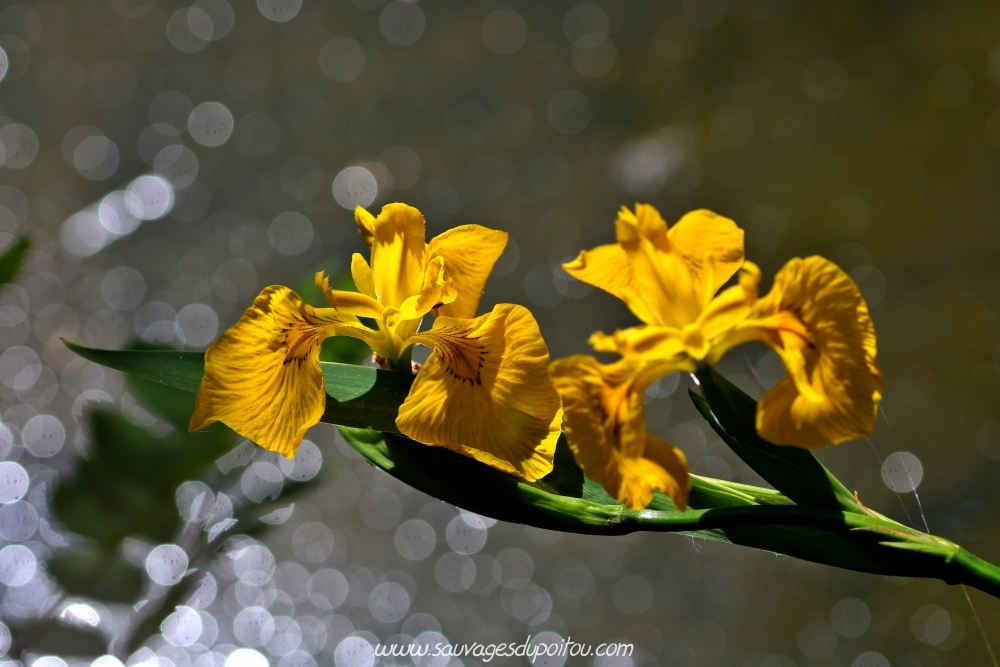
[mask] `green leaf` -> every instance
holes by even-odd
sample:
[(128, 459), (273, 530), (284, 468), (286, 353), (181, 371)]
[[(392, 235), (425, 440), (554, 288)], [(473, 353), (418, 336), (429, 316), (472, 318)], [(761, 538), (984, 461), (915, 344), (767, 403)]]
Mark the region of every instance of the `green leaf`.
[[(940, 578), (951, 583), (964, 582), (1000, 596), (1000, 570), (945, 541), (915, 531), (862, 508), (842, 485), (807, 451), (789, 447), (777, 447), (758, 438), (754, 428), (754, 401), (714, 373), (701, 373), (704, 396), (693, 396), (698, 408), (739, 455), (776, 487), (777, 491), (693, 476), (688, 510), (680, 513), (667, 497), (657, 493), (649, 507), (633, 511), (613, 501), (601, 486), (584, 477), (563, 443), (557, 446), (556, 467), (548, 477), (530, 484), (441, 447), (425, 446), (394, 433), (396, 412), (409, 391), (413, 375), (326, 362), (322, 366), (329, 398), (324, 420), (341, 425), (341, 433), (361, 455), (396, 478), (439, 499), (494, 518), (555, 530), (602, 535), (616, 535), (640, 530), (672, 532), (728, 542), (864, 572)], [(191, 392), (197, 391), (204, 359), (193, 353), (115, 352), (72, 347), (88, 359)], [(898, 549), (898, 544), (909, 542), (925, 546)]]
[(133, 604), (142, 592), (143, 575), (141, 570), (125, 560), (120, 550), (115, 550), (114, 554), (106, 554), (93, 549), (82, 549), (58, 553), (47, 562), (47, 570), (69, 594), (96, 599), (106, 603)]
[[(657, 493), (649, 508), (633, 511), (613, 501), (600, 486), (587, 479), (575, 495), (562, 495), (554, 487), (567, 488), (556, 480), (571, 476), (563, 461), (550, 475), (534, 483), (524, 482), (444, 448), (426, 446), (400, 436), (343, 427), (338, 429), (350, 445), (366, 459), (403, 482), (430, 495), (473, 512), (499, 519), (559, 531), (615, 536), (639, 530), (673, 532), (795, 556), (807, 560), (871, 573), (886, 574), (926, 570), (926, 562), (914, 563), (886, 555), (878, 543), (884, 536), (851, 533), (854, 526), (880, 525), (880, 520), (851, 513), (851, 524), (841, 511), (797, 507), (774, 491), (694, 476), (689, 510), (680, 513), (664, 495)], [(768, 499), (768, 504), (758, 504), (757, 495)]]
[(64, 340), (64, 344), (72, 351), (84, 358), (101, 365), (189, 392), (196, 393), (199, 387), (204, 368), (204, 353), (175, 351), (104, 350), (84, 347)]
[(12, 246), (0, 256), (0, 284), (13, 282), (23, 263), (26, 258), (31, 245), (30, 239), (26, 237), (22, 237)]
[(779, 491), (797, 504), (810, 507), (836, 509), (857, 512), (859, 508), (856, 500), (847, 488), (826, 469), (810, 451), (796, 447), (774, 445), (761, 438), (756, 431), (756, 401), (711, 368), (704, 368), (697, 375), (704, 396), (691, 392), (692, 400), (707, 421), (744, 462)]
[(185, 481), (197, 478), (236, 443), (236, 439), (227, 432), (211, 431), (195, 434), (179, 430), (160, 438), (111, 411), (95, 410), (88, 417), (92, 456), (80, 461), (75, 476), (60, 478), (53, 495), (52, 510), (57, 519), (70, 530), (97, 541), (104, 553), (111, 553), (126, 536), (139, 535), (158, 541), (168, 541), (181, 524), (175, 498), (176, 488)]
[[(413, 381), (411, 374), (323, 361), (321, 365), (329, 398), (322, 421), (360, 428), (371, 428), (382, 431), (397, 432), (395, 421), (399, 406), (408, 393)], [(121, 351), (92, 349), (66, 342), (67, 346), (78, 355), (95, 363), (191, 393), (196, 393), (200, 385), (204, 367), (204, 353), (197, 352), (125, 350)]]

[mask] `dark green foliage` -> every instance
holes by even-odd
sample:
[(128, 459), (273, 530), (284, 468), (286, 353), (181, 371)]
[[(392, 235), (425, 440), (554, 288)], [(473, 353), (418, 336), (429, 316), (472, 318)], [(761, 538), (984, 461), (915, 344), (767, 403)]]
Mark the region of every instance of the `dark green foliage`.
[[(162, 419), (155, 431), (133, 423), (113, 410), (99, 409), (87, 415), (91, 455), (79, 461), (74, 475), (61, 478), (53, 493), (52, 514), (65, 528), (89, 539), (85, 546), (58, 552), (48, 562), (48, 571), (70, 595), (88, 597), (105, 603), (136, 604), (144, 592), (144, 573), (125, 559), (120, 545), (128, 537), (159, 543), (174, 541), (184, 525), (175, 501), (178, 488), (188, 480), (201, 480), (218, 489), (236, 482), (241, 470), (223, 476), (213, 464), (240, 440), (220, 423), (192, 434), (186, 430), (202, 373), (203, 355), (149, 349), (134, 352), (123, 367), (138, 372), (127, 377), (127, 390), (152, 417)], [(100, 635), (51, 620), (13, 628), (16, 649), (71, 655), (99, 655), (108, 649)], [(235, 533), (259, 534), (271, 527), (258, 519), (316, 482), (320, 476), (304, 482), (286, 481), (279, 497), (241, 508), (234, 516), (238, 523), (209, 542), (203, 541), (187, 548), (192, 567), (203, 567), (227, 537)], [(162, 622), (190, 594), (195, 577), (189, 576), (143, 607), (136, 627), (127, 639), (125, 649), (131, 653), (158, 631)], [(70, 346), (90, 354), (99, 363), (103, 353)], [(168, 377), (172, 385), (145, 379), (151, 376), (161, 380)]]
[(788, 498), (800, 505), (849, 511), (858, 511), (858, 504), (850, 491), (823, 466), (809, 450), (771, 444), (757, 434), (755, 425), (757, 402), (711, 368), (707, 367), (697, 372), (703, 395), (692, 392), (691, 397), (697, 408), (713, 428), (743, 461)]
[(81, 461), (74, 476), (60, 481), (54, 493), (52, 506), (55, 517), (69, 530), (96, 540), (101, 550), (110, 554), (126, 536), (134, 535), (161, 542), (168, 541), (180, 525), (175, 498), (176, 488), (185, 481), (198, 478), (206, 468), (235, 444), (235, 437), (219, 429), (196, 434), (176, 430), (164, 437), (158, 437), (111, 411), (95, 410), (89, 417), (92, 457)]
[(9, 283), (13, 281), (20, 269), (27, 255), (31, 245), (31, 241), (26, 237), (22, 237), (12, 246), (0, 256), (0, 284)]
[(119, 549), (109, 553), (93, 548), (82, 548), (58, 553), (47, 562), (48, 571), (70, 595), (87, 597), (111, 603), (133, 604), (142, 592), (143, 574), (140, 569), (129, 563)]
[(25, 650), (40, 654), (67, 656), (93, 657), (106, 653), (106, 645), (103, 637), (94, 630), (67, 625), (53, 619), (32, 622), (28, 625), (19, 627), (14, 630), (15, 650)]
[[(537, 482), (528, 483), (440, 447), (428, 447), (394, 433), (394, 417), (412, 382), (412, 374), (327, 363), (322, 364), (329, 399), (323, 420), (340, 425), (343, 436), (364, 458), (405, 483), (449, 503), (502, 520), (556, 530), (611, 536), (641, 530), (674, 532), (728, 542), (864, 572), (938, 578), (951, 583), (965, 583), (1000, 596), (1000, 570), (949, 541), (911, 529), (863, 507), (808, 450), (770, 445), (755, 433), (755, 401), (709, 369), (700, 373), (703, 395), (692, 395), (698, 408), (731, 447), (778, 491), (693, 475), (688, 511), (681, 512), (661, 493), (644, 510), (631, 510), (615, 502), (601, 486), (584, 477), (564, 443), (558, 444), (554, 471)], [(144, 377), (183, 389), (197, 385), (194, 359), (148, 353), (99, 351), (76, 348), (81, 355), (114, 368), (140, 368)]]

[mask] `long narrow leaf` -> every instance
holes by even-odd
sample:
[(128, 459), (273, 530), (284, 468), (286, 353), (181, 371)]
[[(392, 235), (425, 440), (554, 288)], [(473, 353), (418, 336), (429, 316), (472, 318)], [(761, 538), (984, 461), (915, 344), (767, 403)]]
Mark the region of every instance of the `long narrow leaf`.
[[(343, 436), (364, 458), (407, 484), (439, 499), (498, 519), (562, 531), (612, 536), (639, 530), (673, 532), (742, 545), (863, 572), (939, 578), (952, 583), (963, 582), (1000, 596), (1000, 570), (945, 540), (920, 533), (872, 513), (865, 513), (809, 452), (757, 442), (752, 429), (752, 400), (717, 376), (702, 384), (706, 397), (695, 397), (699, 408), (726, 439), (758, 472), (765, 471), (778, 491), (693, 476), (689, 510), (681, 513), (666, 497), (658, 493), (648, 508), (633, 511), (615, 502), (601, 487), (583, 476), (563, 442), (557, 449), (555, 471), (538, 482), (528, 483), (440, 447), (428, 447), (393, 433), (396, 410), (407, 394), (412, 377), (394, 372), (336, 364), (323, 364), (329, 398), (325, 420), (340, 424)], [(90, 360), (189, 391), (197, 391), (204, 362), (200, 354), (174, 352), (115, 352), (73, 348)], [(908, 542), (925, 547), (893, 548)], [(377, 424), (386, 432), (366, 429)]]
[(698, 372), (703, 396), (692, 393), (692, 400), (705, 418), (742, 460), (778, 490), (799, 505), (857, 512), (859, 508), (855, 499), (846, 487), (823, 466), (810, 451), (790, 446), (779, 446), (769, 443), (757, 434), (755, 425), (757, 402), (711, 368)]
[(13, 282), (23, 263), (27, 255), (31, 245), (31, 241), (26, 237), (22, 237), (12, 246), (0, 256), (0, 284)]

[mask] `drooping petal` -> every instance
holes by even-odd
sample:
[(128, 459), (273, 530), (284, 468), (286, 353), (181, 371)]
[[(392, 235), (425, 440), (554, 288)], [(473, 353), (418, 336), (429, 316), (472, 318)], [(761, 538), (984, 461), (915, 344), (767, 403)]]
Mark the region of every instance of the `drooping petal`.
[(634, 510), (648, 505), (655, 491), (659, 491), (668, 496), (681, 511), (686, 510), (690, 483), (688, 465), (683, 451), (647, 433), (643, 457), (631, 458), (623, 458), (620, 468), (621, 480), (619, 488), (621, 492), (620, 502)]
[(423, 282), (419, 294), (407, 298), (399, 308), (399, 318), (403, 320), (410, 320), (419, 319), (436, 307), (453, 303), (459, 295), (449, 272), (445, 274), (445, 259), (439, 256), (428, 260)]
[(790, 260), (776, 276), (771, 292), (760, 300), (754, 319), (746, 325), (759, 338), (770, 344), (785, 364), (788, 376), (768, 391), (758, 404), (757, 428), (762, 437), (772, 442), (810, 448), (834, 444), (869, 434), (875, 427), (878, 405), (884, 392), (881, 374), (876, 361), (876, 336), (867, 306), (855, 283), (837, 266), (823, 257)]
[(325, 338), (335, 334), (340, 325), (351, 324), (352, 317), (340, 315), (331, 309), (315, 309), (302, 301), (294, 291), (282, 286), (272, 286), (264, 289), (237, 323), (223, 333), (205, 354), (205, 370), (189, 429), (193, 432), (219, 420), (241, 435), (262, 446), (288, 457), (293, 456), (307, 429), (319, 422), (325, 406), (325, 387), (319, 361), (320, 345)]
[(550, 373), (562, 399), (565, 412), (564, 427), (569, 444), (586, 476), (601, 484), (618, 501), (633, 509), (645, 508), (658, 490), (668, 495), (679, 509), (685, 509), (690, 482), (685, 458), (682, 452), (646, 433), (642, 399), (647, 385), (662, 373), (634, 360), (626, 359), (607, 365), (600, 364), (592, 356), (580, 355), (557, 360), (550, 367)]
[(385, 205), (373, 223), (374, 235), (373, 239), (371, 268), (373, 273), (373, 286), (379, 302), (386, 307), (398, 307), (409, 297), (418, 293), (423, 280), (425, 264), (425, 223), (423, 215), (415, 208), (404, 204), (394, 203)]
[(628, 255), (619, 243), (597, 246), (589, 251), (582, 251), (577, 258), (562, 265), (563, 269), (576, 279), (599, 288), (622, 300), (638, 319), (648, 324), (654, 324), (660, 321), (658, 315), (638, 290), (632, 271)]
[(708, 304), (719, 289), (739, 270), (744, 260), (744, 234), (734, 221), (704, 209), (686, 213), (667, 233), (671, 249), (683, 256), (693, 277), (694, 288), (702, 305)]
[(375, 233), (374, 229), (375, 225), (375, 216), (359, 205), (355, 209), (355, 218), (359, 233), (363, 241), (370, 250), (372, 247)]
[(438, 315), (460, 318), (473, 318), (488, 277), (495, 263), (503, 252), (508, 239), (508, 233), (472, 224), (452, 228), (431, 240), (427, 250), (428, 262), (437, 256), (444, 257), (447, 277), (453, 281), (457, 291), (457, 298), (451, 303), (436, 309)]
[(500, 303), (492, 312), (471, 320), (446, 317), (437, 318), (432, 329), (415, 335), (407, 342), (419, 342), (435, 349), (418, 374), (408, 396), (400, 408), (396, 423), (402, 433), (424, 444), (446, 447), (506, 472), (534, 481), (551, 471), (562, 418), (560, 400), (548, 376), (549, 351), (530, 312), (521, 306)]

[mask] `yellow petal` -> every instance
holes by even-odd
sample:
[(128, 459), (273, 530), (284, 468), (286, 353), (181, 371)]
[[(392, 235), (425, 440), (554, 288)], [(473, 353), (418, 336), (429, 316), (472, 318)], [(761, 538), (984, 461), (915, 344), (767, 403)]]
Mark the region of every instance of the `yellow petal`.
[(563, 269), (576, 279), (599, 288), (622, 300), (638, 319), (648, 324), (659, 323), (659, 317), (639, 292), (630, 265), (628, 254), (620, 244), (616, 243), (596, 247), (588, 251), (582, 251), (575, 260), (562, 264)]
[(396, 423), (402, 433), (424, 444), (446, 447), (506, 472), (533, 482), (551, 471), (562, 418), (560, 400), (548, 376), (548, 349), (530, 312), (521, 306), (500, 303), (492, 312), (471, 320), (438, 316), (432, 329), (414, 336), (409, 340), (433, 347), (434, 351), (418, 373), (408, 396), (400, 408)]
[(687, 257), (671, 247), (665, 223), (654, 207), (639, 204), (634, 214), (623, 207), (616, 221), (616, 232), (619, 243), (627, 255), (637, 293), (648, 306), (654, 318), (646, 323), (682, 328), (696, 320), (703, 306), (692, 269)]
[(695, 370), (693, 362), (683, 357), (685, 350), (685, 341), (682, 331), (675, 328), (647, 325), (618, 330), (611, 337), (599, 331), (590, 337), (589, 342), (595, 351), (617, 353), (623, 356), (641, 359), (648, 363), (670, 363), (673, 370), (683, 370), (692, 372)]
[(370, 250), (372, 247), (375, 233), (374, 229), (375, 225), (375, 217), (369, 212), (361, 206), (356, 206), (355, 211), (355, 218), (359, 233), (363, 241)]
[(384, 309), (378, 301), (362, 293), (334, 289), (330, 287), (328, 277), (321, 271), (315, 274), (315, 284), (323, 293), (329, 305), (340, 313), (353, 315), (359, 317), (365, 317), (379, 319)]
[(351, 271), (355, 286), (359, 292), (374, 299), (378, 299), (374, 286), (374, 277), (371, 269), (368, 263), (360, 253), (354, 253), (352, 257)]
[(448, 278), (453, 281), (457, 290), (457, 299), (435, 310), (439, 315), (461, 318), (475, 317), (481, 295), (494, 264), (503, 252), (508, 239), (508, 233), (470, 224), (451, 229), (432, 239), (428, 246), (427, 260), (439, 256), (444, 258)]
[(772, 442), (810, 448), (834, 444), (869, 434), (875, 427), (878, 405), (883, 395), (883, 384), (876, 358), (876, 336), (867, 306), (856, 285), (839, 267), (823, 257), (790, 260), (776, 276), (771, 292), (760, 301), (754, 321), (748, 324), (759, 338), (770, 344), (783, 360), (789, 375), (768, 391), (758, 404), (757, 428), (762, 437)]
[(651, 502), (654, 492), (659, 491), (668, 496), (681, 511), (686, 510), (690, 485), (690, 478), (686, 457), (682, 451), (647, 433), (644, 453), (642, 457), (632, 458), (623, 458), (620, 467), (620, 502), (632, 509), (644, 508)]
[(683, 256), (693, 277), (694, 288), (702, 305), (707, 304), (721, 287), (739, 270), (744, 260), (744, 232), (731, 220), (707, 210), (701, 209), (686, 213), (667, 233), (671, 249)]
[(754, 313), (757, 305), (760, 270), (754, 263), (748, 261), (742, 266), (738, 284), (723, 291), (712, 300), (700, 316), (697, 324), (702, 335), (709, 345), (708, 353), (694, 358), (705, 359), (710, 366), (715, 364), (732, 348), (755, 337), (743, 326)]
[(445, 276), (445, 258), (438, 256), (430, 260), (427, 265), (422, 286), (418, 295), (412, 296), (405, 300), (399, 309), (399, 318), (403, 320), (411, 320), (420, 318), (435, 308), (439, 308), (443, 304), (450, 304), (455, 301), (458, 293), (451, 278), (450, 271)]
[(586, 476), (601, 484), (618, 501), (633, 509), (640, 509), (649, 505), (656, 490), (666, 493), (681, 510), (685, 509), (690, 485), (686, 462), (682, 452), (645, 433), (643, 398), (645, 388), (659, 373), (640, 363), (626, 359), (607, 365), (599, 364), (593, 357), (581, 355), (562, 359), (551, 364), (550, 373), (562, 399), (565, 412), (564, 427), (569, 444)]
[(373, 286), (378, 300), (383, 306), (398, 308), (408, 297), (418, 294), (423, 280), (425, 263), (425, 222), (421, 213), (415, 208), (404, 204), (395, 203), (384, 206), (373, 224), (374, 231), (371, 267), (373, 274)]
[(287, 457), (293, 456), (307, 429), (319, 422), (325, 406), (325, 388), (319, 361), (320, 343), (327, 337), (334, 334), (338, 325), (348, 320), (331, 309), (315, 309), (302, 301), (294, 291), (282, 286), (272, 286), (263, 290), (237, 323), (223, 333), (205, 354), (205, 369), (189, 428), (193, 432), (219, 420), (242, 436), (270, 450), (277, 451)]
[(624, 246), (636, 243), (643, 238), (649, 241), (658, 249), (664, 252), (669, 251), (668, 231), (666, 222), (656, 208), (648, 204), (636, 203), (634, 214), (626, 207), (622, 207), (615, 222), (616, 238), (618, 242)]

